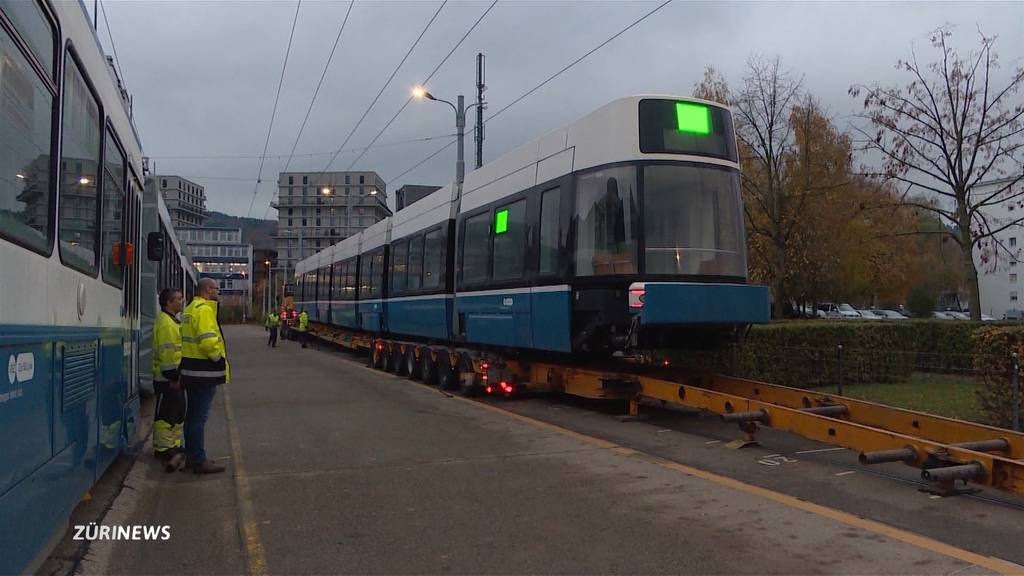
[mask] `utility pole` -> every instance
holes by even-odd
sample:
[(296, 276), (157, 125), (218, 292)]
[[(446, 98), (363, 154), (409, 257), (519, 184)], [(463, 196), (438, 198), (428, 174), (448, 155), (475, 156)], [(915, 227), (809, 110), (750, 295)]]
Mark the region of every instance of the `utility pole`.
[(483, 160), (483, 147), (484, 135), (483, 112), (485, 108), (485, 102), (483, 96), (486, 89), (485, 80), (485, 58), (482, 53), (478, 53), (477, 58), (477, 101), (475, 138), (476, 148), (476, 153), (475, 168), (478, 169), (482, 166)]

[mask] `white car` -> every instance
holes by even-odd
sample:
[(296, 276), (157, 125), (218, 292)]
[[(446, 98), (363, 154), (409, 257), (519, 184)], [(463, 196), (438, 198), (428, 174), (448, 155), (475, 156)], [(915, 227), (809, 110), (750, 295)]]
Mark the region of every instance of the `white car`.
[(967, 313), (956, 311), (946, 311), (945, 313), (950, 316), (954, 319), (959, 320), (971, 320), (970, 315)]
[(867, 309), (857, 310), (862, 319), (869, 320), (881, 320), (886, 317), (878, 312), (880, 311), (871, 310)]
[(841, 318), (846, 319), (857, 319), (861, 318), (861, 314), (854, 308), (849, 304), (843, 303), (845, 304), (839, 304), (838, 309)]
[(933, 318), (943, 320), (954, 320), (954, 317), (949, 315), (949, 313), (944, 311), (933, 311)]
[(883, 319), (890, 320), (905, 320), (909, 318), (894, 310), (876, 310), (875, 313), (883, 317)]

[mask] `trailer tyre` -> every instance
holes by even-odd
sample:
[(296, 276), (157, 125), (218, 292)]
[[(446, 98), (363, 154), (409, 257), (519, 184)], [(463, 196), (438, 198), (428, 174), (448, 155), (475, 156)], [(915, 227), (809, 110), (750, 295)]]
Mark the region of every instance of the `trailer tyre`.
[(424, 348), (421, 350), (420, 363), (420, 374), (424, 383), (432, 386), (438, 384), (437, 371), (437, 364), (432, 360), (430, 350)]

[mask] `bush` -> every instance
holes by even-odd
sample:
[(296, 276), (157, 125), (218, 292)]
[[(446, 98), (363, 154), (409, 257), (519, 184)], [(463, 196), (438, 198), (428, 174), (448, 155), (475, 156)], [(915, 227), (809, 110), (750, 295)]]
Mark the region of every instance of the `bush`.
[(932, 314), (936, 307), (936, 295), (933, 291), (923, 286), (919, 286), (912, 289), (907, 296), (907, 306), (913, 316), (917, 318), (931, 318)]
[[(1024, 358), (1024, 326), (997, 326), (978, 329), (973, 336), (973, 341), (975, 356), (974, 360), (975, 366), (982, 374), (981, 383), (976, 390), (976, 396), (989, 424), (1006, 428), (1012, 426), (1013, 414), (1012, 365), (1012, 353), (1016, 352), (1019, 358)], [(1018, 367), (1018, 382), (1022, 376)]]

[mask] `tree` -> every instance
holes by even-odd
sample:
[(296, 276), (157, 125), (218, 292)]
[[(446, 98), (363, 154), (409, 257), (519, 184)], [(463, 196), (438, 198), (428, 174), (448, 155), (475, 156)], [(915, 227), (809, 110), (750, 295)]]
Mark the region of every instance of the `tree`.
[[(980, 320), (981, 308), (977, 269), (973, 256), (977, 249), (984, 260), (996, 261), (1000, 250), (1006, 250), (996, 235), (1024, 222), (1024, 217), (996, 220), (991, 215), (990, 206), (1024, 197), (1024, 187), (1016, 187), (1024, 178), (1021, 168), (1024, 156), (1024, 105), (1016, 96), (1024, 84), (1024, 67), (1017, 68), (1004, 86), (995, 86), (993, 72), (999, 68), (997, 55), (992, 49), (996, 38), (981, 36), (979, 49), (962, 58), (949, 43), (952, 33), (948, 27), (935, 30), (930, 39), (933, 47), (939, 51), (939, 60), (925, 66), (920, 65), (914, 51), (909, 61), (899, 61), (896, 68), (909, 74), (910, 81), (903, 86), (854, 85), (849, 92), (855, 98), (863, 94), (864, 117), (874, 130), (857, 129), (865, 137), (864, 148), (879, 154), (882, 159), (881, 177), (901, 185), (900, 203), (935, 213), (951, 225), (944, 232), (958, 245), (973, 319)], [(941, 203), (916, 202), (908, 197), (922, 192), (934, 195)], [(977, 188), (980, 182), (1006, 177), (993, 191)]]

